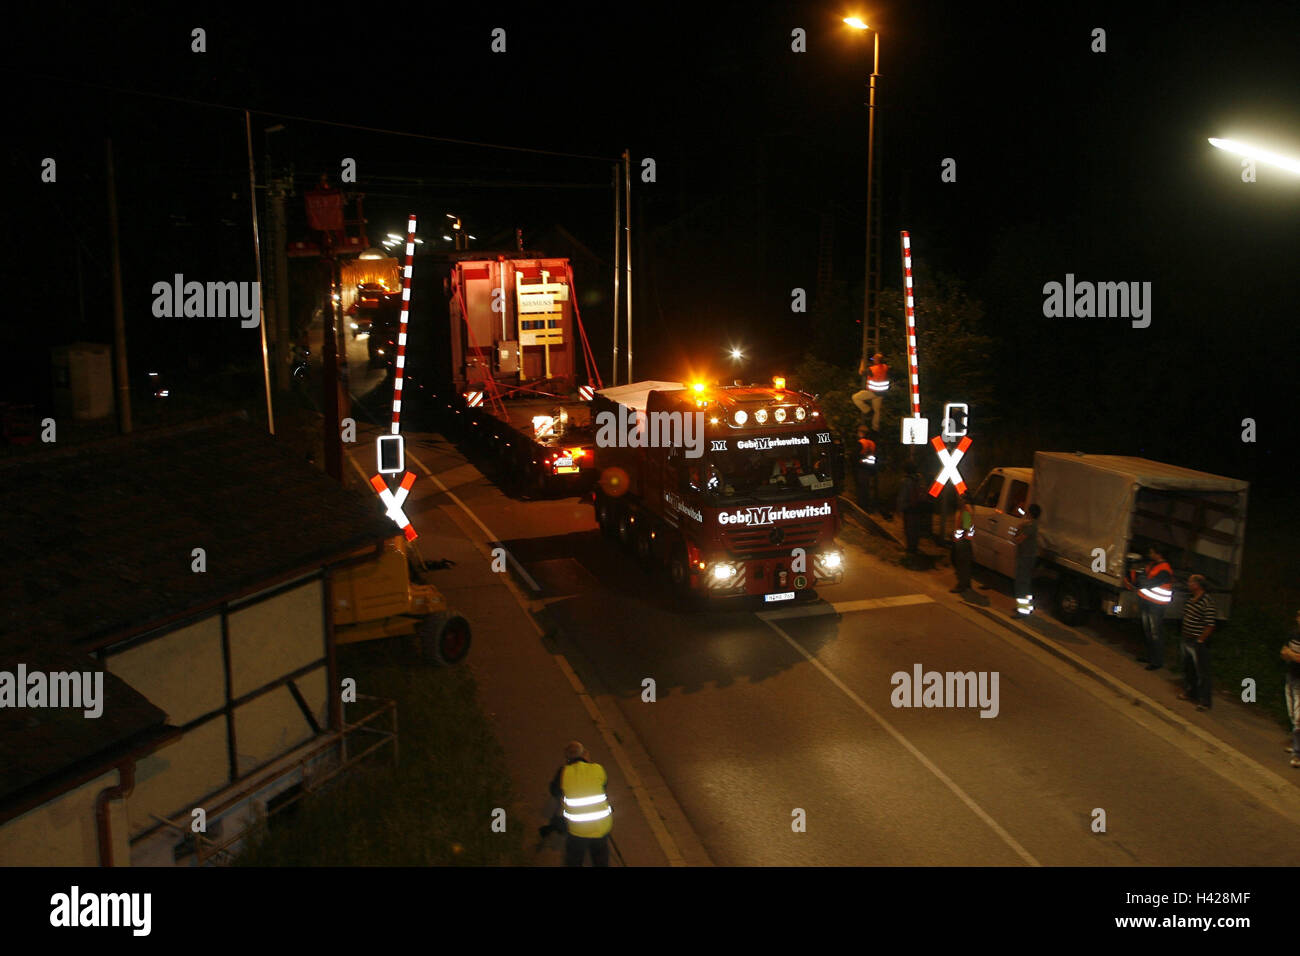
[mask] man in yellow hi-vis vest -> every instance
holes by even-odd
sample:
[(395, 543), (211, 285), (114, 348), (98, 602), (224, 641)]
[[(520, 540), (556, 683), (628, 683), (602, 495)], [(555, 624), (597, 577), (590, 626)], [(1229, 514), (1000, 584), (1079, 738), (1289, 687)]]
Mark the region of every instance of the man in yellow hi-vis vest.
[(590, 761), (590, 754), (579, 741), (571, 741), (565, 748), (565, 765), (558, 770), (550, 786), (551, 794), (561, 801), (562, 814), (567, 827), (565, 866), (582, 866), (589, 851), (593, 866), (609, 866), (609, 848), (608, 837), (612, 829), (612, 810), (606, 793), (607, 775), (602, 765)]

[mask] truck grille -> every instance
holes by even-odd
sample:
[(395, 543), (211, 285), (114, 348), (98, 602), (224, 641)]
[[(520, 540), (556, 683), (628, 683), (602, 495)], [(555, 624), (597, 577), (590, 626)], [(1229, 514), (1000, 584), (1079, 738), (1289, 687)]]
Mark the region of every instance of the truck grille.
[(821, 521), (815, 520), (752, 528), (731, 528), (724, 531), (723, 538), (727, 549), (737, 557), (746, 558), (769, 552), (787, 553), (794, 547), (809, 547), (817, 542), (821, 528)]

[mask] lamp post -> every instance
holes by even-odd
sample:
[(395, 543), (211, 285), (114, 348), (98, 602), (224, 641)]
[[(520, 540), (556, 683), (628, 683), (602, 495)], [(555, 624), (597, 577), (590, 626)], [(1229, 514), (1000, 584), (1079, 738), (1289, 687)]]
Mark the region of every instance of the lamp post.
[(866, 240), (862, 354), (862, 361), (865, 367), (868, 356), (878, 349), (878, 329), (873, 344), (872, 337), (873, 324), (871, 320), (874, 307), (872, 281), (872, 240), (873, 228), (872, 209), (874, 188), (873, 175), (874, 143), (874, 122), (876, 81), (879, 70), (879, 31), (871, 29), (859, 16), (845, 17), (843, 22), (853, 29), (872, 32), (873, 38), (873, 68), (869, 80), (867, 189)]

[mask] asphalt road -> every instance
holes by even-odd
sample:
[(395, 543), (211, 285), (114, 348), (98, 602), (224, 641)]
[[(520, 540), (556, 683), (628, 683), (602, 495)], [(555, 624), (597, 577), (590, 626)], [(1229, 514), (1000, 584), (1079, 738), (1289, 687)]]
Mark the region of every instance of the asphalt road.
[[(771, 609), (750, 605), (687, 612), (673, 601), (664, 572), (648, 572), (596, 527), (590, 506), (573, 494), (538, 500), (518, 498), (493, 481), (493, 467), (435, 436), (407, 431), (409, 445), (427, 468), (508, 548), (522, 597), (560, 635), (556, 647), (645, 755), (661, 780), (659, 814), (718, 865), (1293, 865), (1300, 856), (1300, 789), (1233, 751), (1231, 760), (1189, 734), (1180, 734), (1129, 698), (1046, 652), (994, 607), (980, 611), (946, 592), (950, 578), (937, 572), (916, 572), (845, 542), (846, 582), (824, 589), (816, 602)], [(916, 670), (984, 675), (986, 692), (997, 674), (996, 716), (981, 717), (981, 706), (894, 707), (895, 675)], [(1085, 642), (1057, 623), (1041, 623), (1066, 645)], [(411, 518), (446, 497), (425, 488)]]
[[(1296, 792), (1270, 801), (1252, 790), (1250, 777), (1165, 728), (1141, 708), (1034, 646), (1018, 630), (947, 595), (945, 576), (906, 571), (849, 544), (846, 583), (825, 589), (816, 603), (765, 611), (755, 607), (685, 612), (673, 605), (664, 574), (648, 573), (596, 528), (589, 507), (574, 496), (543, 500), (512, 499), (444, 442), (420, 449), (421, 458), (496, 535), (525, 570), (520, 587), (545, 608), (579, 677), (606, 693), (647, 752), (710, 859), (718, 865), (1292, 865), (1300, 856)], [(996, 716), (980, 717), (980, 707), (894, 707), (892, 675), (922, 671), (985, 673), (998, 675)], [(654, 680), (655, 701), (644, 700), (647, 679)], [(1105, 832), (1093, 830), (1104, 811)]]

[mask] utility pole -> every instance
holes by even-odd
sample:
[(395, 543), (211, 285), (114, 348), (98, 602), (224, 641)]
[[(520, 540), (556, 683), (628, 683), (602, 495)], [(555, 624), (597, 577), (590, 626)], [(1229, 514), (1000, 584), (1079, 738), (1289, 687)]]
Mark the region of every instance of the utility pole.
[(291, 387), (291, 372), (289, 358), (291, 351), (290, 318), (288, 296), (287, 240), (285, 212), (285, 185), (283, 180), (277, 179), (270, 182), (271, 271), (274, 278), (276, 381), (277, 391), (288, 392)]
[(106, 142), (108, 202), (110, 225), (115, 367), (119, 429), (124, 434), (132, 432), (132, 422), (125, 334), (118, 217), (112, 144), (109, 137)]
[(620, 195), (619, 164), (615, 163), (612, 168), (614, 200), (614, 227), (613, 278), (613, 351), (611, 381), (611, 386), (618, 385), (619, 333), (618, 323), (619, 313), (620, 274), (621, 268), (620, 256), (621, 200)]
[(268, 417), (268, 430), (271, 435), (275, 434), (269, 373), (265, 307), (262, 293), (262, 271), (256, 195), (255, 169), (251, 138), (251, 122), (249, 110), (245, 110), (245, 120), (250, 190), (250, 203), (252, 214), (252, 225), (259, 314), (259, 332), (264, 380), (265, 398)]
[(862, 357), (864, 365), (874, 350), (873, 343), (878, 348), (878, 330), (875, 323), (876, 304), (875, 295), (876, 276), (873, 270), (872, 240), (874, 229), (873, 213), (874, 181), (873, 173), (876, 82), (879, 70), (879, 31), (872, 31), (874, 38), (873, 68), (869, 82), (869, 112), (867, 186), (866, 273), (864, 280), (864, 303)]
[(626, 328), (627, 358), (627, 384), (631, 384), (633, 380), (632, 311), (632, 268), (630, 226), (631, 211), (630, 200), (630, 152), (625, 149), (622, 155), (623, 160), (625, 213), (624, 225), (626, 268)]

